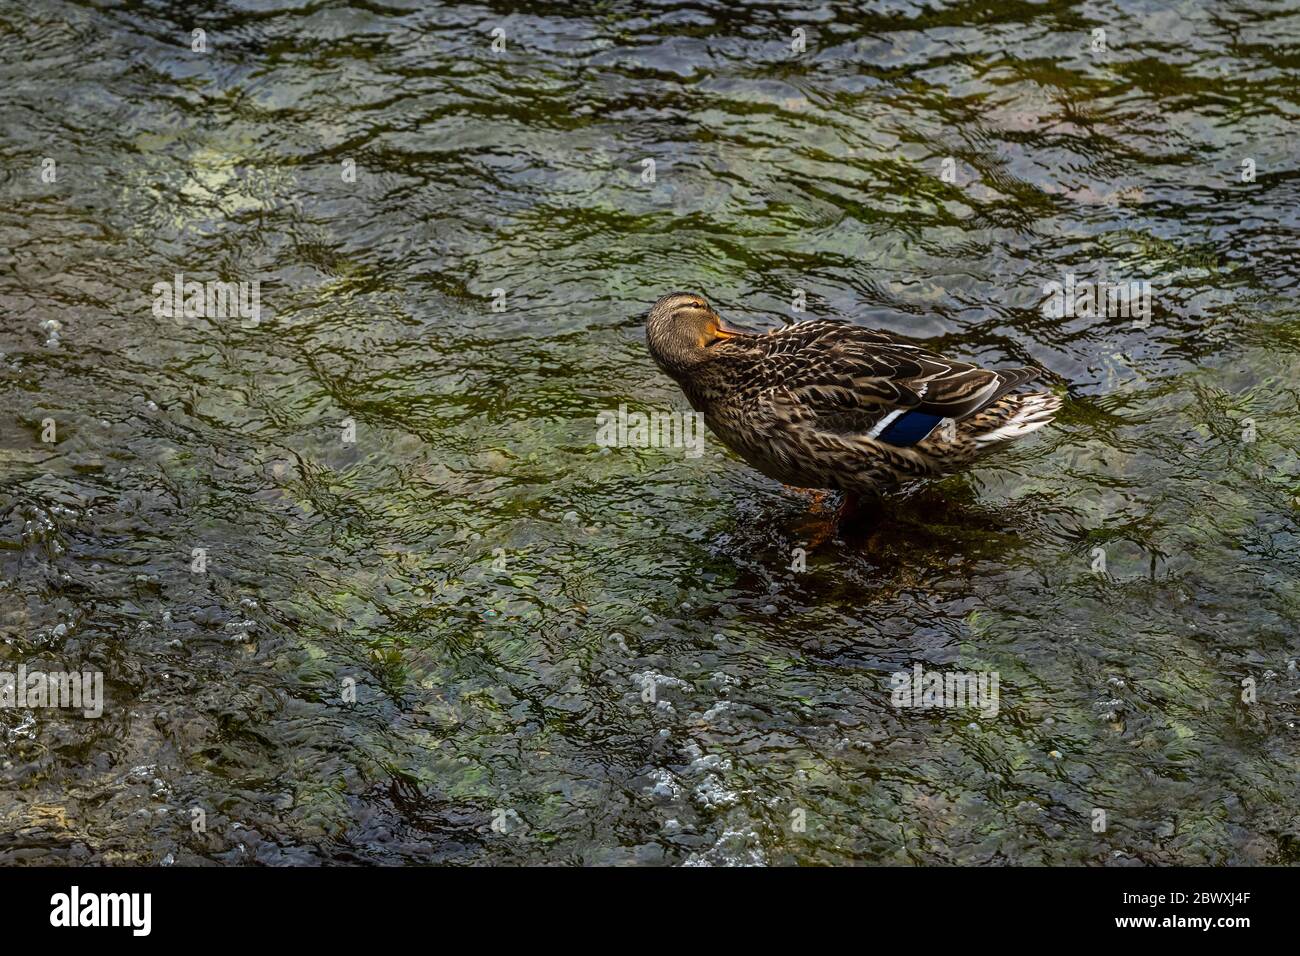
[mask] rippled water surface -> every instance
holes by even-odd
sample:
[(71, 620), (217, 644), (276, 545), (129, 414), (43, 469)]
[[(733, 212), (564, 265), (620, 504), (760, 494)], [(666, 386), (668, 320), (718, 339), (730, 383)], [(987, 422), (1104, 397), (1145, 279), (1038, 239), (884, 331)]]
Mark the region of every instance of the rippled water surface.
[[(104, 716), (18, 707), (0, 710), (0, 861), (10, 863), (1143, 864), (1300, 862), (1298, 326), (1300, 9), (1295, 3), (644, 3), (431, 5), (257, 0), (209, 5), (43, 1), (0, 5), (0, 666), (104, 672)], [(768, 329), (814, 315), (892, 329), (971, 361), (1040, 365), (1068, 402), (1057, 424), (971, 470), (896, 499), (859, 541), (835, 533), (833, 506), (759, 476), (710, 438), (706, 452), (597, 446), (597, 413), (687, 407), (648, 357), (640, 317), (657, 296), (681, 287), (705, 293), (725, 316)], [(260, 281), (261, 321), (155, 316), (152, 287), (180, 272), (195, 280)], [(1151, 319), (1044, 316), (1046, 283), (1100, 275), (1152, 283)], [(894, 707), (890, 675), (914, 669), (998, 674), (998, 713)]]

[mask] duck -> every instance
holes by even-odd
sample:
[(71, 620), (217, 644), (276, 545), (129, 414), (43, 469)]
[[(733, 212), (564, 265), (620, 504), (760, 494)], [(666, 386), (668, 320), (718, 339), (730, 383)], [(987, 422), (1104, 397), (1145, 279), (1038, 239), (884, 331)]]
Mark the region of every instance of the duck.
[(917, 481), (962, 471), (985, 454), (1048, 425), (1062, 405), (1060, 397), (1048, 391), (1020, 391), (1042, 374), (1035, 368), (988, 369), (945, 357), (899, 335), (834, 319), (807, 320), (763, 333), (725, 321), (700, 293), (674, 292), (657, 299), (645, 317), (647, 347), (657, 366), (676, 382), (690, 404), (721, 443), (762, 474), (792, 487), (843, 492), (840, 522), (862, 519), (865, 504)]

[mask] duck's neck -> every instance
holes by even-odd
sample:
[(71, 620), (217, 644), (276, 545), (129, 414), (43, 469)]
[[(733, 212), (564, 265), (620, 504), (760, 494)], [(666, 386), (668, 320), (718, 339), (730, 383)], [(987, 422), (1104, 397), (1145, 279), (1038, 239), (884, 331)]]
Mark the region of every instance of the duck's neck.
[(698, 412), (707, 413), (711, 404), (711, 398), (716, 397), (716, 390), (711, 387), (711, 370), (701, 368), (690, 374), (684, 374), (674, 377), (693, 409)]

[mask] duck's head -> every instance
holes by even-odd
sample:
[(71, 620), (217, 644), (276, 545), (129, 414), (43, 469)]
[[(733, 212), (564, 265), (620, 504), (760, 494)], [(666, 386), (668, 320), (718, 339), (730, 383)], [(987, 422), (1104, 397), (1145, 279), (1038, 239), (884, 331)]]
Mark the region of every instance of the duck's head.
[(725, 322), (710, 306), (703, 296), (692, 293), (677, 292), (661, 297), (651, 308), (647, 317), (647, 341), (651, 354), (662, 369), (675, 378), (712, 357), (711, 348), (719, 343), (748, 333)]

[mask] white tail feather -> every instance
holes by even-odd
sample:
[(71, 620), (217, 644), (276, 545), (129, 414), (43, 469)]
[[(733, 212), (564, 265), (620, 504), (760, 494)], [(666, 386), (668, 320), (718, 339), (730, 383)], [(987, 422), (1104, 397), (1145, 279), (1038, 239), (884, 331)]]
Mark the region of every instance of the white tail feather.
[(1049, 423), (1061, 404), (1061, 399), (1049, 393), (1033, 393), (1013, 396), (1018, 400), (1019, 407), (1007, 421), (992, 431), (973, 436), (978, 446), (1009, 440), (1023, 436)]

